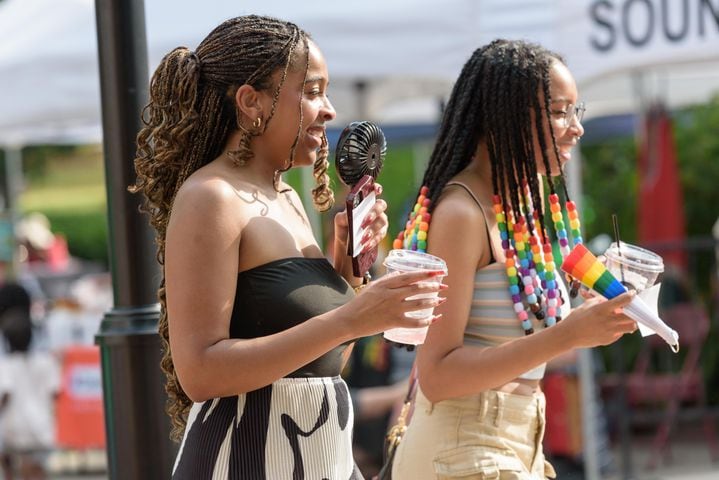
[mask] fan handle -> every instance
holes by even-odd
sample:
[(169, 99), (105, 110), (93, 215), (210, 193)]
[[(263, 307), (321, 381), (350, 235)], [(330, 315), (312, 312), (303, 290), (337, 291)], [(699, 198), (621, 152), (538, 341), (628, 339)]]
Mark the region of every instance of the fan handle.
[(355, 250), (355, 236), (354, 234), (356, 222), (361, 224), (364, 218), (364, 214), (355, 218), (355, 212), (362, 212), (370, 205), (367, 203), (363, 204), (364, 201), (370, 202), (374, 198), (375, 184), (373, 177), (369, 175), (365, 175), (360, 180), (352, 189), (346, 198), (346, 209), (348, 221), (348, 230), (347, 253), (352, 259), (353, 275), (356, 277), (363, 277), (367, 274), (377, 258), (378, 254), (378, 247), (376, 246), (370, 250), (354, 255)]
[[(342, 175), (344, 169), (340, 168), (340, 155), (344, 153), (344, 148), (347, 142), (351, 142), (352, 135), (356, 135), (359, 129), (368, 124), (379, 132), (384, 147), (384, 136), (378, 126), (365, 121), (361, 122), (353, 122), (346, 127), (340, 136), (335, 153), (338, 174), (343, 182), (352, 187), (346, 198), (346, 208), (348, 223), (347, 255), (351, 257), (354, 277), (366, 277), (370, 269), (378, 257), (378, 246), (366, 252), (355, 253), (355, 248), (360, 246), (355, 244), (355, 233), (361, 236), (362, 230), (355, 231), (355, 226), (359, 227), (367, 210), (371, 207), (370, 203), (374, 197), (375, 185), (374, 177), (367, 174), (363, 175), (355, 184), (350, 183), (357, 177)], [(352, 166), (359, 169), (371, 159), (377, 158), (369, 167), (377, 176), (384, 160), (379, 156), (384, 153), (384, 149), (373, 144), (372, 148), (377, 150), (376, 155), (359, 155), (348, 160), (359, 163)]]

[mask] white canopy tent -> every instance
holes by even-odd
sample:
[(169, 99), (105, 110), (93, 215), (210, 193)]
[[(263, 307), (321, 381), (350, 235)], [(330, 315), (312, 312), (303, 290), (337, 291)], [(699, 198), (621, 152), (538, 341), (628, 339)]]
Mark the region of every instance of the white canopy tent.
[[(638, 1), (558, 0), (410, 0), (346, 2), (316, 1), (309, 4), (287, 0), (276, 1), (248, 0), (241, 2), (210, 0), (201, 7), (186, 0), (147, 0), (145, 9), (151, 71), (167, 51), (181, 44), (193, 48), (220, 21), (244, 13), (262, 13), (293, 20), (312, 34), (326, 55), (332, 79), (331, 95), (338, 113), (337, 126), (361, 117), (387, 123), (436, 122), (440, 100), (446, 98), (462, 65), (476, 47), (496, 37), (523, 38), (537, 41), (563, 54), (576, 77), (590, 115), (632, 112), (638, 108), (635, 72), (642, 72), (645, 81), (673, 107), (705, 101), (710, 93), (719, 90), (719, 0)], [(0, 46), (0, 145), (21, 145), (52, 142), (91, 143), (101, 140), (99, 80), (93, 0), (6, 0), (0, 4), (0, 31), (4, 39)], [(359, 81), (367, 82), (367, 94), (358, 98), (354, 85)]]
[[(438, 97), (446, 96), (452, 81), (474, 42), (466, 13), (456, 15), (471, 2), (453, 1), (441, 6), (432, 1), (363, 2), (361, 7), (349, 10), (343, 2), (323, 2), (315, 8), (296, 2), (208, 2), (201, 7), (188, 1), (153, 0), (146, 2), (146, 19), (150, 66), (151, 72), (166, 52), (179, 45), (194, 48), (211, 29), (226, 18), (247, 13), (263, 13), (293, 20), (311, 33), (326, 54), (332, 77), (332, 98), (340, 115), (336, 124), (355, 118), (361, 113), (377, 120), (396, 117), (397, 102), (431, 99), (433, 113), (437, 111)], [(27, 144), (57, 141), (68, 142), (84, 141), (95, 142), (101, 140), (98, 64), (93, 0), (7, 0), (0, 5), (0, 30), (5, 38), (0, 49), (0, 144)], [(359, 108), (353, 85), (360, 80), (369, 82), (374, 93)], [(452, 36), (441, 42), (428, 41), (439, 33), (453, 31)], [(405, 121), (415, 117), (411, 108), (398, 120)], [(443, 10), (448, 7), (455, 13), (443, 15)], [(426, 110), (420, 114), (427, 120)]]
[[(719, 90), (719, 0), (459, 0), (368, 0), (356, 1), (314, 0), (310, 2), (250, 0), (239, 2), (208, 0), (200, 4), (186, 0), (145, 0), (150, 72), (166, 52), (181, 44), (193, 49), (213, 27), (226, 18), (248, 13), (268, 14), (293, 21), (311, 33), (327, 57), (332, 84), (330, 93), (338, 115), (336, 127), (362, 117), (382, 124), (436, 122), (441, 100), (446, 98), (463, 64), (474, 49), (496, 37), (523, 38), (536, 41), (564, 55), (579, 84), (580, 94), (588, 105), (587, 116), (638, 112), (643, 95), (660, 95), (671, 108), (702, 102)], [(100, 143), (102, 136), (94, 0), (4, 0), (0, 6), (0, 146), (12, 148), (16, 155), (20, 146), (47, 143)], [(589, 366), (584, 358), (583, 369), (583, 393), (585, 400), (592, 398)], [(596, 478), (596, 463), (589, 453), (588, 478)], [(357, 94), (356, 82), (366, 82), (365, 95)], [(590, 419), (592, 402), (585, 401), (585, 417)], [(593, 437), (587, 434), (585, 445), (591, 454)], [(575, 172), (573, 190), (577, 192), (579, 175)]]

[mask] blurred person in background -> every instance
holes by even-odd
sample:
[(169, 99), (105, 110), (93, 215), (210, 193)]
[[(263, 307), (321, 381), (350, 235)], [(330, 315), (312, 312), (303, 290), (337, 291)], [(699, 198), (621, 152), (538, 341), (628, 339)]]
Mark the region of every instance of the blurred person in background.
[[(9, 399), (9, 393), (11, 386), (10, 379), (7, 375), (2, 375), (0, 370), (0, 471), (2, 474), (2, 478), (6, 480), (12, 479), (12, 475), (10, 457), (6, 454), (3, 439), (3, 426), (2, 428), (3, 412)], [(2, 325), (0, 325), (0, 355), (0, 367), (4, 364), (5, 356), (7, 355), (4, 337), (1, 329)]]
[(5, 390), (0, 393), (0, 414), (2, 418), (0, 434), (3, 439), (6, 457), (8, 478), (12, 479), (14, 473), (18, 473), (18, 478), (25, 480), (40, 480), (46, 478), (46, 465), (48, 457), (54, 446), (54, 402), (60, 388), (60, 377), (59, 366), (52, 355), (33, 348), (33, 327), (30, 317), (30, 297), (23, 287), (12, 283), (0, 287), (0, 326), (7, 345), (8, 354), (0, 359), (0, 377), (5, 379)]
[(6, 240), (11, 246), (0, 259), (0, 287), (6, 284), (15, 283), (23, 287), (31, 297), (31, 318), (35, 324), (45, 316), (47, 296), (41, 284), (35, 267), (45, 261), (39, 261), (38, 252), (44, 252), (52, 246), (55, 238), (49, 227), (49, 222), (43, 214), (37, 213), (32, 213), (21, 219), (11, 230), (12, 238)]
[(54, 234), (51, 229), (50, 221), (45, 215), (39, 212), (32, 212), (20, 219), (15, 227), (16, 234), (21, 250), (21, 260), (26, 261), (32, 266), (42, 265), (50, 271), (55, 272), (60, 271), (68, 267), (70, 258), (67, 242), (63, 236)]
[(358, 467), (367, 479), (378, 473), (383, 461), (383, 445), (386, 434), (391, 424), (395, 419), (402, 404), (408, 388), (408, 378), (414, 358), (414, 352), (387, 342), (380, 334), (359, 339), (353, 347), (350, 359), (342, 374), (350, 389), (355, 415), (355, 428), (353, 440), (353, 450)]

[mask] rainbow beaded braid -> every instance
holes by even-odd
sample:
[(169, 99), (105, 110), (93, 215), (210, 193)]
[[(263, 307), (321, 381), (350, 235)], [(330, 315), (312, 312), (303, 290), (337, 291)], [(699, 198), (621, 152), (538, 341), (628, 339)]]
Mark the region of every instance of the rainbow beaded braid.
[(393, 248), (398, 249), (407, 249), (426, 253), (427, 245), (427, 237), (431, 215), (428, 211), (431, 201), (427, 196), (429, 190), (427, 186), (422, 186), (420, 190), (420, 194), (410, 214), (410, 217), (405, 226), (405, 230), (399, 232), (398, 236), (393, 243)]
[[(561, 320), (561, 307), (566, 300), (562, 296), (557, 279), (557, 268), (554, 260), (552, 246), (548, 236), (539, 222), (539, 213), (533, 206), (528, 184), (524, 180), (520, 202), (520, 210), (517, 220), (511, 208), (505, 208), (499, 195), (493, 195), (493, 206), (504, 251), (509, 288), (514, 310), (527, 336), (535, 331), (529, 318), (529, 311), (539, 320), (544, 320), (544, 326), (552, 326)], [(565, 228), (558, 196), (553, 191), (549, 197), (553, 223), (563, 259), (571, 251), (570, 240)], [(582, 243), (578, 214), (575, 203), (567, 200), (566, 209), (570, 224), (573, 243)], [(578, 282), (568, 276), (571, 285), (572, 293), (578, 291)], [(525, 296), (524, 301), (521, 296), (522, 290)], [(542, 304), (546, 304), (546, 310), (542, 309)], [(529, 229), (529, 220), (533, 228)]]
[[(530, 236), (524, 212), (520, 212), (517, 220), (511, 208), (504, 208), (500, 195), (493, 195), (493, 207), (505, 256), (505, 266), (514, 310), (527, 336), (534, 332), (533, 326), (521, 295), (523, 290), (529, 309), (538, 320), (545, 319), (545, 315), (541, 307), (541, 298), (542, 293), (541, 283), (537, 280), (547, 275), (546, 266), (542, 265), (541, 258), (535, 257), (531, 248), (538, 243), (535, 234)], [(545, 274), (540, 276), (540, 271)], [(526, 199), (524, 203), (526, 209)]]
[[(566, 259), (571, 250), (563, 219), (558, 195), (554, 192), (549, 195), (550, 209), (554, 226), (558, 239), (562, 260)], [(569, 219), (571, 234), (574, 245), (583, 244), (580, 228), (580, 223), (575, 203), (568, 199), (565, 204), (567, 215)], [(567, 275), (567, 280), (570, 285), (570, 295), (572, 298), (576, 296), (580, 287), (580, 282)]]
[[(539, 212), (534, 208), (528, 183), (525, 179), (523, 185), (524, 204), (528, 215), (532, 217), (534, 229), (531, 236), (527, 233), (532, 251), (532, 258), (534, 265), (534, 274), (539, 278), (541, 287), (540, 291), (545, 293), (547, 307), (546, 312), (538, 311), (530, 305), (530, 308), (538, 320), (544, 319), (546, 326), (551, 326), (562, 319), (558, 314), (563, 301), (560, 290), (556, 281), (556, 267), (553, 257), (552, 248), (547, 235), (543, 235), (544, 243), (538, 232), (544, 232), (539, 219)], [(531, 333), (526, 327), (524, 333)]]
[[(493, 195), (493, 208), (505, 256), (505, 266), (514, 310), (526, 335), (532, 334), (534, 330), (529, 313), (549, 327), (561, 320), (560, 309), (564, 302), (557, 280), (557, 270), (549, 238), (539, 219), (539, 211), (534, 208), (528, 183), (524, 180), (520, 200), (520, 212), (516, 218), (511, 208), (505, 208), (499, 195)], [(431, 202), (428, 197), (429, 189), (423, 186), (404, 229), (393, 242), (393, 248), (427, 252), (427, 237), (431, 215), (428, 211)], [(553, 192), (549, 195), (550, 209), (554, 228), (563, 260), (571, 252), (570, 238), (566, 231), (558, 195)], [(583, 243), (578, 215), (575, 203), (569, 200), (565, 203), (573, 244)], [(567, 274), (567, 279), (571, 286), (570, 295), (575, 296), (580, 284)], [(533, 222), (530, 229), (528, 219)]]

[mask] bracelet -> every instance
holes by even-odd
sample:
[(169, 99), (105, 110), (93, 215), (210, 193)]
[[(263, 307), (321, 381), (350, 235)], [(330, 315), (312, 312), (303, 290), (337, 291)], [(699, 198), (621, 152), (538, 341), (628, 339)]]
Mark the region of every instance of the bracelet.
[(355, 294), (359, 294), (369, 283), (371, 279), (371, 275), (367, 272), (363, 275), (363, 280), (361, 285), (355, 286), (352, 287), (355, 293)]

